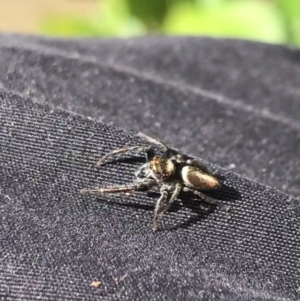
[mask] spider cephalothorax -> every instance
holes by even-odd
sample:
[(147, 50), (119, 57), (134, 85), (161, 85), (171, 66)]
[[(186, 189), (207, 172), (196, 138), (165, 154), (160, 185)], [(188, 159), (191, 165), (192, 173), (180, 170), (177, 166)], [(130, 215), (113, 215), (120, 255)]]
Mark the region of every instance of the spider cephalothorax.
[(160, 177), (164, 179), (168, 178), (174, 174), (176, 170), (174, 163), (169, 159), (158, 156), (154, 156), (152, 160), (150, 161), (150, 165), (149, 167), (152, 172)]
[[(156, 203), (154, 212), (153, 229), (157, 231), (159, 218), (168, 210), (171, 205), (177, 198), (180, 192), (191, 192), (199, 196), (205, 201), (211, 204), (220, 205), (218, 201), (205, 195), (201, 191), (217, 189), (220, 185), (219, 180), (209, 171), (207, 167), (198, 161), (190, 159), (180, 153), (174, 151), (169, 148), (163, 143), (144, 134), (140, 133), (139, 135), (147, 140), (148, 144), (130, 147), (126, 147), (115, 150), (103, 157), (97, 164), (101, 166), (110, 156), (119, 156), (128, 151), (146, 152), (146, 162), (135, 171), (136, 181), (131, 184), (105, 188), (87, 189), (82, 190), (83, 193), (118, 193), (144, 189), (150, 189), (158, 186), (160, 190), (160, 196)], [(161, 150), (162, 155), (155, 154), (155, 146)]]

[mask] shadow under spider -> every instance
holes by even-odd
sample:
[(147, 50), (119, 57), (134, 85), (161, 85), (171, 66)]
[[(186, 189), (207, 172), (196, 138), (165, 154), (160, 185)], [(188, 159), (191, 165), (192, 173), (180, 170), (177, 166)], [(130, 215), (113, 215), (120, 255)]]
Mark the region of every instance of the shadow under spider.
[[(190, 209), (194, 213), (184, 222), (172, 227), (168, 227), (170, 231), (174, 231), (180, 228), (188, 228), (195, 224), (196, 224), (205, 219), (220, 206), (210, 204), (206, 202), (200, 197), (188, 192), (182, 192), (179, 196), (178, 200), (173, 203), (168, 212), (175, 212), (179, 211), (182, 207), (186, 207)], [(226, 185), (221, 182), (226, 178), (225, 176), (217, 174), (213, 175), (220, 181), (221, 185), (218, 189), (207, 191), (200, 191), (203, 193), (219, 201), (221, 207), (224, 201), (229, 202), (235, 201), (241, 199), (241, 195), (236, 189)], [(105, 162), (104, 165), (109, 164), (115, 164), (120, 162), (133, 164), (145, 162), (145, 157), (131, 155), (127, 157), (117, 158), (112, 161)], [(145, 210), (150, 211), (154, 211), (155, 202), (151, 205), (128, 202), (124, 203), (125, 202), (114, 201), (113, 203), (121, 206)], [(141, 190), (139, 191), (144, 191), (151, 197), (158, 199), (160, 195), (159, 192), (153, 191)], [(158, 231), (162, 231), (163, 229), (159, 227)], [(203, 206), (204, 205), (209, 209), (204, 209)], [(108, 203), (112, 202), (106, 200)], [(102, 197), (101, 200), (105, 200)], [(230, 204), (229, 206), (229, 212), (230, 210)], [(223, 210), (220, 207), (219, 210)], [(172, 151), (171, 149), (168, 151)]]
[(114, 161), (105, 161), (105, 162), (101, 164), (101, 166), (108, 165), (116, 165), (118, 163), (128, 163), (134, 165), (137, 163), (145, 163), (146, 160), (145, 157), (139, 156), (127, 156), (129, 157), (116, 158), (112, 160)]
[[(183, 207), (189, 208), (193, 214), (185, 221), (177, 225), (165, 228), (159, 228), (158, 231), (168, 230), (170, 231), (174, 231), (181, 228), (188, 228), (204, 220), (218, 208), (218, 206), (206, 203), (202, 198), (191, 193), (187, 192), (182, 192), (179, 196), (178, 201), (174, 202), (168, 211), (169, 212), (177, 212)], [(237, 190), (233, 188), (223, 184), (221, 187), (215, 190), (202, 192), (205, 194), (218, 200), (221, 205), (225, 202), (231, 202), (241, 199), (241, 194)], [(145, 204), (126, 202), (126, 203), (114, 200), (113, 202), (103, 198), (98, 198), (99, 202), (105, 200), (108, 204), (121, 206), (125, 207), (130, 208), (140, 209), (154, 212), (155, 201), (152, 205)], [(160, 194), (154, 191), (140, 190), (145, 192), (149, 196), (153, 198), (158, 199)], [(230, 212), (230, 204), (226, 203), (229, 208), (228, 212)], [(219, 210), (223, 210), (220, 207)]]
[[(215, 212), (217, 209), (222, 211), (222, 205), (225, 205), (229, 207), (228, 210), (224, 210), (224, 212), (230, 212), (230, 204), (224, 202), (232, 202), (241, 199), (241, 194), (235, 189), (227, 185), (221, 184), (221, 187), (215, 190), (207, 191), (203, 191), (201, 192), (219, 201), (221, 207), (214, 205), (210, 204), (204, 201), (202, 198), (191, 193), (181, 193), (179, 196), (183, 207), (189, 208), (193, 213), (187, 220), (180, 224), (170, 227), (169, 226), (169, 230), (174, 231), (181, 228), (188, 228), (203, 221), (205, 219), (211, 214)], [(173, 212), (172, 208), (169, 212)], [(205, 206), (206, 209), (202, 208)]]

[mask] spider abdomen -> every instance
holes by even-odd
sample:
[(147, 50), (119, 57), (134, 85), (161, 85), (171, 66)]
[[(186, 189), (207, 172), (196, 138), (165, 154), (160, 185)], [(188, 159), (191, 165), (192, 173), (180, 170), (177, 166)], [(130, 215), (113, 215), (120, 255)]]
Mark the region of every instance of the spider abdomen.
[(183, 181), (185, 185), (191, 188), (193, 188), (197, 190), (207, 190), (216, 189), (219, 185), (219, 181), (213, 176), (200, 170), (199, 168), (191, 166), (184, 166), (181, 171), (181, 176)]

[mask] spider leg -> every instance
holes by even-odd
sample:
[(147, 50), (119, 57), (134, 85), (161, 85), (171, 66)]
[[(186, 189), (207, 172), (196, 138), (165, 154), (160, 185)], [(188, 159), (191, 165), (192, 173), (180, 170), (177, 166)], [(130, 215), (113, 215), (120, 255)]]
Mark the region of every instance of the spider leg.
[(97, 164), (98, 166), (103, 164), (108, 158), (113, 156), (120, 157), (123, 153), (131, 151), (144, 152), (148, 153), (147, 152), (152, 148), (152, 146), (146, 145), (139, 145), (141, 146), (125, 147), (114, 150), (107, 154), (98, 161)]
[(158, 199), (155, 207), (153, 223), (153, 229), (155, 232), (158, 228), (158, 223), (159, 219), (163, 216), (177, 198), (182, 189), (182, 184), (178, 183), (174, 185), (174, 190), (172, 194), (170, 196), (170, 188), (166, 188), (164, 185), (162, 188), (161, 195), (159, 199)]
[(197, 190), (191, 189), (187, 187), (185, 187), (184, 186), (183, 191), (187, 192), (191, 192), (196, 195), (200, 197), (207, 203), (212, 204), (217, 206), (223, 210), (227, 211), (229, 208), (230, 207), (226, 205), (213, 198), (208, 196)]
[(156, 181), (152, 180), (144, 180), (146, 181), (135, 182), (130, 184), (124, 185), (115, 186), (103, 188), (85, 189), (83, 189), (79, 192), (84, 193), (97, 193), (101, 194), (112, 193), (120, 193), (124, 192), (135, 191), (143, 189), (149, 189), (157, 184)]
[(169, 197), (169, 195), (168, 190), (163, 190), (161, 191), (161, 195), (159, 198), (156, 203), (154, 212), (153, 227), (153, 231), (156, 231), (158, 228), (158, 221), (162, 214), (160, 213), (164, 210), (161, 209), (164, 208), (166, 202)]
[(157, 145), (162, 148), (162, 149), (166, 151), (168, 148), (164, 143), (160, 141), (145, 134), (141, 132), (138, 133), (138, 135), (143, 138), (144, 138), (149, 141), (149, 142)]
[(146, 163), (144, 164), (137, 169), (134, 173), (134, 174), (137, 179), (138, 180), (143, 179), (140, 176), (141, 173), (142, 175), (143, 171), (147, 170), (146, 174), (143, 176), (146, 178), (148, 178), (151, 173), (149, 168), (150, 164), (148, 163)]

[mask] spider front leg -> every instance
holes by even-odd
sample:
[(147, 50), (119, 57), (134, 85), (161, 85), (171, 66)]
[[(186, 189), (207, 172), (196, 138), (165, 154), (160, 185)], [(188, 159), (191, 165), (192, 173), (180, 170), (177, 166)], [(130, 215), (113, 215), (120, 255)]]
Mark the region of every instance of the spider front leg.
[(143, 138), (147, 140), (147, 141), (156, 145), (162, 149), (162, 150), (167, 151), (168, 149), (168, 147), (162, 142), (161, 141), (151, 137), (141, 132), (139, 132), (138, 135)]
[[(158, 228), (158, 222), (161, 217), (165, 214), (172, 204), (177, 198), (179, 194), (182, 189), (182, 185), (178, 183), (177, 182), (174, 186), (170, 187), (163, 185), (161, 189), (161, 195), (159, 199), (157, 200), (154, 213), (153, 226), (153, 231), (156, 231)], [(171, 190), (173, 190), (172, 194)]]
[(103, 188), (85, 189), (83, 189), (79, 192), (84, 193), (97, 193), (101, 194), (112, 193), (121, 193), (125, 192), (136, 191), (144, 189), (149, 189), (156, 185), (156, 181), (147, 179), (147, 180), (136, 182), (130, 184), (124, 185), (115, 186)]
[(183, 190), (185, 192), (191, 192), (196, 195), (200, 197), (207, 203), (212, 204), (217, 206), (221, 209), (228, 212), (229, 206), (226, 205), (213, 198), (208, 196), (201, 192), (197, 190), (192, 189), (187, 187), (184, 187)]
[(152, 146), (148, 145), (138, 145), (140, 146), (125, 147), (118, 149), (112, 151), (100, 159), (97, 163), (98, 166), (103, 164), (109, 157), (116, 156), (117, 158), (122, 156), (123, 153), (132, 151), (141, 152), (146, 152), (146, 155), (152, 148)]

